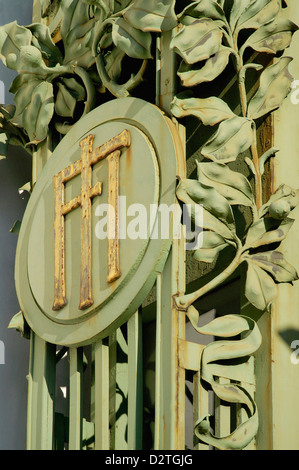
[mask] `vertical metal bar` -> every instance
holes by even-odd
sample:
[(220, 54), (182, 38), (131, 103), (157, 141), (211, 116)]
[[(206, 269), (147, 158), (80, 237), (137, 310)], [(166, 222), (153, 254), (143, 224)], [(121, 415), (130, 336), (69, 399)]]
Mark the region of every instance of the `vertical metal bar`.
[(69, 351), (70, 371), (69, 398), (69, 450), (81, 450), (82, 440), (82, 403), (83, 395), (82, 397), (83, 381), (83, 352), (82, 348), (70, 348)]
[[(182, 231), (181, 238), (173, 241), (172, 248), (165, 266), (157, 285), (157, 340), (160, 344), (156, 351), (156, 366), (155, 427), (155, 449), (184, 449), (185, 443), (185, 370), (179, 367), (178, 354), (178, 338), (185, 339), (185, 313), (179, 311), (174, 307), (173, 296), (182, 294), (185, 290), (185, 246), (184, 237)], [(170, 104), (173, 99), (176, 87), (176, 55), (169, 49), (173, 31), (161, 33), (157, 40), (157, 57), (156, 61), (157, 75), (156, 104), (168, 114), (170, 111)], [(185, 155), (182, 155), (178, 162), (177, 175), (185, 178)], [(182, 140), (185, 134), (182, 132)]]
[[(209, 391), (205, 390), (201, 383), (200, 376), (200, 371), (195, 373), (193, 379), (193, 423), (194, 427), (197, 421), (203, 416), (209, 414)], [(194, 444), (194, 450), (209, 450), (209, 445), (199, 442), (197, 438), (193, 438), (195, 439)]]
[(161, 422), (160, 418), (161, 414), (161, 401), (163, 394), (162, 395), (161, 376), (161, 365), (162, 357), (161, 359), (162, 331), (162, 285), (161, 274), (159, 273), (157, 277), (156, 284), (156, 302), (157, 306), (156, 309), (156, 350), (155, 373), (155, 422), (154, 445), (154, 449), (160, 450), (161, 436)]
[[(221, 400), (215, 395), (215, 435), (219, 437), (223, 437), (230, 434), (231, 430), (231, 409), (230, 405), (225, 405), (221, 404)], [(218, 382), (221, 384), (229, 384), (231, 380), (223, 378), (218, 378)]]
[(109, 338), (109, 415), (110, 437), (110, 449), (115, 449), (116, 439), (116, 389), (117, 359), (117, 331), (114, 331)]
[(110, 443), (109, 426), (109, 345), (107, 340), (100, 340), (94, 345), (95, 377), (94, 405), (95, 409), (95, 450), (109, 450)]
[(143, 371), (142, 348), (142, 318), (141, 311), (139, 310), (128, 320), (128, 450), (142, 450), (143, 410)]
[(55, 394), (55, 377), (56, 363), (55, 358), (56, 350), (56, 346), (45, 342), (31, 331), (30, 360), (30, 367), (28, 377), (28, 399), (27, 422), (27, 450), (52, 450), (53, 444), (54, 410)]

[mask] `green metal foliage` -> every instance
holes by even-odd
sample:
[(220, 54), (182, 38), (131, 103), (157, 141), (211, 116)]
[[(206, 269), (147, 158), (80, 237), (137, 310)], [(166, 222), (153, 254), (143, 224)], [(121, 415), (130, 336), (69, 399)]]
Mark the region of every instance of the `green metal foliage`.
[[(197, 179), (180, 180), (177, 190), (178, 200), (190, 205), (193, 219), (196, 224), (196, 207), (199, 203), (203, 209), (203, 246), (194, 252), (194, 258), (200, 262), (213, 263), (225, 247), (232, 246), (236, 252), (232, 262), (208, 283), (196, 291), (176, 299), (178, 308), (185, 310), (194, 328), (204, 334), (212, 334), (219, 337), (233, 337), (236, 317), (228, 316), (215, 320), (219, 329), (215, 331), (213, 322), (205, 326), (204, 331), (198, 330), (198, 313), (192, 303), (225, 282), (243, 263), (247, 264), (245, 295), (250, 303), (261, 311), (271, 311), (271, 305), (276, 297), (278, 283), (291, 283), (299, 278), (296, 270), (286, 259), (280, 246), (294, 223), (294, 219), (290, 217), (292, 210), (298, 205), (299, 191), (282, 184), (265, 203), (262, 188), (266, 161), (275, 156), (278, 150), (273, 148), (262, 155), (258, 154), (257, 137), (257, 120), (264, 117), (279, 107), (290, 92), (293, 79), (288, 70), (292, 58), (281, 55), (290, 44), (294, 33), (299, 27), (282, 15), (282, 0), (235, 0), (229, 3), (231, 8), (225, 8), (226, 1), (198, 0), (190, 4), (178, 15), (179, 21), (178, 32), (174, 35), (171, 46), (181, 59), (177, 74), (182, 86), (189, 89), (175, 96), (171, 108), (173, 115), (179, 118), (194, 116), (205, 126), (217, 127), (211, 137), (201, 148), (202, 160), (197, 163)], [(223, 386), (216, 382), (208, 369), (213, 361), (230, 360), (233, 368), (240, 341), (232, 341), (216, 341), (205, 348), (202, 360), (202, 379), (209, 383), (217, 396), (230, 403), (246, 403), (249, 418), (228, 436), (220, 438), (212, 436), (207, 418), (201, 419), (195, 427), (195, 433), (199, 439), (220, 449), (243, 449), (254, 437), (258, 428), (257, 410), (252, 397), (237, 385)], [(239, 98), (239, 107), (232, 109), (226, 101), (218, 96), (199, 98), (202, 83), (210, 83), (215, 90), (214, 81), (225, 71), (229, 64), (234, 64), (237, 84), (236, 93)], [(241, 158), (247, 163), (253, 178), (252, 186), (246, 177), (230, 168), (229, 164)], [(236, 215), (241, 206), (251, 208), (251, 219), (244, 232)], [(259, 336), (257, 325), (250, 326), (251, 334), (244, 339), (250, 343), (253, 334)], [(260, 339), (252, 349), (240, 349), (246, 355), (252, 355), (259, 347)], [(248, 75), (250, 70), (250, 81), (256, 73), (256, 86), (249, 90)], [(265, 55), (272, 57), (272, 62), (260, 59)], [(251, 157), (244, 156), (249, 150)], [(240, 316), (239, 322), (247, 321)]]
[[(216, 96), (205, 98), (195, 97), (190, 90), (174, 97), (171, 110), (178, 119), (190, 115), (197, 117), (206, 126), (217, 126), (217, 130), (201, 149), (203, 160), (198, 165), (198, 179), (181, 181), (178, 188), (178, 196), (180, 201), (203, 205), (204, 218), (203, 247), (194, 254), (198, 261), (213, 262), (221, 250), (229, 244), (235, 246), (236, 257), (232, 264), (234, 271), (243, 261), (248, 264), (246, 288), (245, 294), (250, 302), (260, 310), (268, 310), (276, 295), (278, 282), (293, 282), (299, 278), (295, 269), (291, 267), (278, 249), (293, 224), (289, 214), (298, 203), (299, 192), (285, 186), (279, 188), (267, 203), (263, 205), (262, 180), (266, 161), (275, 155), (278, 149), (272, 149), (263, 155), (258, 155), (256, 129), (256, 120), (277, 109), (291, 90), (292, 77), (288, 70), (288, 66), (292, 59), (280, 54), (289, 46), (294, 32), (298, 29), (296, 25), (282, 15), (282, 2), (277, 0), (234, 1), (230, 11), (223, 10), (221, 1), (198, 0), (187, 6), (179, 16), (179, 30), (172, 40), (172, 47), (182, 59), (178, 72), (182, 85), (191, 88), (206, 82), (213, 82), (226, 68), (231, 58), (236, 70), (240, 107), (240, 114), (230, 108), (228, 103)], [(254, 189), (245, 177), (229, 168), (228, 164), (235, 161), (247, 150), (251, 150), (251, 158), (245, 157), (255, 181)], [(233, 214), (232, 206), (249, 206), (252, 212), (252, 221), (245, 234), (240, 235), (238, 223)], [(255, 61), (257, 53), (245, 61), (246, 52), (249, 48), (254, 51), (273, 55), (273, 64), (264, 66)], [(249, 69), (255, 69), (258, 88), (249, 100), (246, 79)], [(179, 307), (188, 308), (204, 290), (177, 299)], [(229, 266), (225, 274), (233, 273)]]
[[(116, 2), (109, 0), (61, 0), (60, 7), (62, 18), (60, 31), (61, 39), (57, 45), (53, 42), (49, 28), (43, 24), (37, 23), (25, 27), (13, 22), (0, 28), (0, 57), (5, 65), (19, 73), (9, 90), (15, 95), (15, 109), (9, 117), (4, 109), (3, 114), (10, 125), (10, 131), (16, 129), (15, 133), (6, 131), (8, 124), (1, 125), (1, 132), (6, 134), (8, 138), (15, 136), (11, 143), (17, 143), (22, 132), (22, 143), (30, 150), (47, 138), (49, 126), (53, 125), (61, 134), (65, 134), (78, 119), (89, 112), (98, 102), (99, 97), (108, 90), (115, 97), (128, 96), (130, 91), (138, 85), (142, 79), (148, 59), (152, 58), (152, 32), (159, 32), (172, 29), (178, 23), (174, 10), (175, 0), (146, 1), (142, 0), (124, 0)], [(140, 59), (140, 70), (125, 83), (117, 84), (123, 69), (123, 61), (125, 57)], [(47, 10), (50, 2), (46, 2), (42, 9)]]
[[(226, 377), (229, 369), (235, 367), (237, 359), (239, 366), (239, 376), (235, 379), (241, 383), (242, 381), (242, 370), (239, 365), (248, 364), (249, 357), (259, 349), (262, 341), (261, 335), (255, 322), (251, 319), (243, 316), (231, 315), (227, 315), (217, 318), (202, 328), (197, 327), (199, 314), (193, 306), (188, 311), (188, 316), (192, 325), (198, 333), (205, 335), (211, 335), (226, 339), (213, 342), (206, 346), (202, 354), (201, 367), (201, 376), (203, 380), (209, 384), (216, 395), (223, 401), (237, 404), (241, 407), (248, 410), (248, 418), (229, 435), (222, 437), (218, 437), (212, 434), (210, 429), (209, 416), (201, 417), (195, 425), (194, 432), (198, 439), (221, 450), (230, 450), (244, 448), (252, 441), (252, 437), (257, 433), (258, 427), (258, 412), (256, 404), (252, 398), (244, 388), (239, 383), (232, 383), (222, 384), (215, 379), (215, 375)], [(231, 341), (229, 340), (245, 333), (247, 334), (242, 339)]]

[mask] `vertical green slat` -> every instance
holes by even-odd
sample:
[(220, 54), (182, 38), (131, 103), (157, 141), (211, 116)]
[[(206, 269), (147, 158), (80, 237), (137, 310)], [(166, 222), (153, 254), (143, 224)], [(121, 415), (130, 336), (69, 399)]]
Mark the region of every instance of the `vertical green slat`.
[(28, 376), (28, 399), (27, 422), (27, 450), (52, 450), (53, 446), (54, 407), (55, 396), (56, 346), (45, 342), (31, 331), (30, 362), (30, 368)]
[[(231, 431), (231, 409), (230, 405), (224, 405), (219, 398), (215, 394), (215, 434), (219, 437), (223, 437), (229, 435)], [(231, 380), (221, 377), (216, 380), (221, 384), (229, 384)]]
[(109, 344), (101, 340), (94, 345), (95, 376), (94, 395), (95, 421), (95, 450), (109, 450), (110, 443), (109, 422)]
[(155, 373), (155, 422), (154, 445), (154, 449), (159, 451), (161, 440), (161, 428), (160, 424), (161, 408), (161, 400), (163, 395), (161, 385), (161, 350), (162, 338), (161, 336), (162, 328), (161, 324), (162, 320), (162, 311), (161, 307), (162, 291), (162, 285), (161, 274), (158, 274), (156, 282), (156, 301), (157, 305), (156, 310), (156, 350)]
[(143, 371), (142, 348), (142, 317), (140, 309), (139, 311), (135, 312), (128, 322), (128, 388), (128, 450), (141, 450), (142, 448), (143, 407)]
[[(195, 373), (193, 379), (193, 428), (197, 421), (204, 416), (209, 414), (209, 392), (202, 386), (200, 378), (200, 371)], [(209, 450), (209, 445), (203, 443), (198, 441), (197, 437), (194, 437), (194, 450)]]
[(116, 390), (117, 382), (116, 384), (117, 364), (117, 331), (114, 331), (109, 338), (109, 415), (110, 437), (110, 444), (109, 442), (110, 449), (116, 449), (117, 430), (116, 427)]
[(69, 400), (69, 450), (80, 450), (82, 443), (82, 406), (83, 364), (83, 352), (82, 348), (70, 348), (69, 352), (70, 368)]

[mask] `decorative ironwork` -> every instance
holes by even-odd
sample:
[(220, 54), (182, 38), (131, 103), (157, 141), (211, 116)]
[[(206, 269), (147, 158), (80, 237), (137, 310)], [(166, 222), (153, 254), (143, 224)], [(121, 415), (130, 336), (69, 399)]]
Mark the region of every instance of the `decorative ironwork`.
[[(230, 264), (207, 284), (191, 293), (174, 297), (178, 312), (185, 312), (196, 330), (198, 314), (193, 303), (226, 281), (243, 263), (247, 264), (245, 294), (249, 302), (261, 311), (271, 310), (271, 305), (277, 294), (277, 283), (290, 283), (298, 279), (296, 269), (288, 263), (280, 246), (295, 221), (289, 216), (299, 201), (299, 191), (283, 185), (276, 189), (267, 201), (263, 193), (263, 179), (266, 163), (279, 151), (273, 147), (260, 155), (257, 143), (257, 122), (278, 108), (291, 90), (292, 77), (288, 69), (292, 58), (283, 55), (298, 27), (282, 14), (284, 0), (217, 0), (199, 0), (192, 2), (180, 11), (180, 2), (173, 0), (123, 0), (119, 2), (108, 0), (63, 0), (53, 2), (55, 13), (61, 17), (58, 39), (45, 24), (34, 24), (24, 27), (14, 22), (0, 28), (0, 57), (6, 66), (18, 72), (10, 90), (15, 96), (15, 108), (0, 106), (0, 130), (12, 144), (21, 144), (31, 151), (47, 138), (49, 128), (63, 135), (85, 114), (112, 95), (117, 98), (128, 96), (142, 81), (148, 62), (153, 58), (153, 37), (172, 30), (171, 48), (181, 60), (177, 73), (181, 86), (189, 90), (176, 95), (171, 106), (172, 115), (179, 119), (193, 115), (205, 126), (218, 129), (201, 148), (202, 159), (197, 163), (197, 179), (181, 179), (178, 184), (177, 197), (182, 203), (191, 204), (194, 218), (196, 205), (203, 205), (203, 246), (193, 254), (198, 262), (213, 263), (224, 248), (233, 247), (235, 254)], [(212, 343), (205, 348), (201, 360), (201, 379), (210, 384), (216, 395), (230, 403), (240, 403), (249, 409), (249, 420), (238, 427), (230, 436), (219, 438), (212, 436), (204, 417), (195, 427), (195, 433), (203, 441), (220, 448), (244, 448), (257, 432), (258, 416), (254, 400), (237, 385), (227, 387), (217, 384), (209, 371), (210, 361), (240, 357), (244, 354), (252, 355), (261, 343), (258, 328), (251, 320), (242, 317), (227, 316), (204, 327), (200, 332), (230, 338), (245, 331), (251, 331), (244, 341), (226, 341), (222, 356), (216, 352), (221, 342)], [(200, 92), (202, 84), (213, 84), (230, 64), (235, 68), (236, 95), (239, 102), (236, 109), (225, 99), (221, 88), (217, 96), (201, 97)], [(127, 81), (121, 83), (124, 62), (127, 57), (138, 62), (137, 69)], [(250, 222), (244, 232), (234, 214), (239, 207), (250, 209)], [(231, 169), (229, 165), (242, 158), (251, 173), (254, 185), (241, 173)], [(117, 187), (118, 153), (110, 157), (111, 178)], [(79, 197), (56, 213), (61, 215), (83, 203)], [(111, 247), (116, 257), (110, 260), (114, 266), (111, 280), (119, 275), (117, 260), (117, 245)], [(100, 192), (100, 187), (92, 190), (88, 179), (85, 190), (88, 200)], [(65, 301), (62, 281), (57, 296), (59, 309)], [(42, 6), (45, 16), (51, 2), (44, 1)], [(254, 83), (253, 91), (247, 88), (249, 75)], [(91, 302), (90, 289), (83, 298)], [(58, 189), (64, 181), (56, 179)], [(242, 354), (236, 351), (247, 344)], [(60, 246), (63, 231), (60, 226)], [(110, 199), (114, 205), (115, 193)], [(83, 168), (90, 171), (90, 164)], [(56, 278), (64, 278), (61, 272)]]

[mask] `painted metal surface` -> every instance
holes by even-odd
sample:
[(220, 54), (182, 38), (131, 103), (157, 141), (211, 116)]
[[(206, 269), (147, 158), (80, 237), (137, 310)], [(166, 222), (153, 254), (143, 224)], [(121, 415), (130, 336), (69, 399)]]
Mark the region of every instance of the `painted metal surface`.
[[(119, 379), (116, 346), (122, 341), (119, 326), (127, 321), (127, 383), (124, 388), (128, 401), (128, 449), (140, 448), (142, 393), (138, 375), (141, 371), (141, 314), (137, 309), (156, 280), (156, 341), (155, 428), (154, 445), (156, 449), (183, 449), (185, 445), (185, 393), (186, 371), (193, 371), (194, 449), (254, 449), (259, 427), (258, 416), (261, 393), (255, 389), (263, 385), (260, 348), (267, 353), (268, 362), (277, 355), (266, 348), (277, 347), (277, 322), (269, 318), (282, 300), (281, 290), (298, 279), (297, 269), (286, 260), (284, 248), (294, 221), (299, 192), (280, 181), (280, 187), (270, 182), (272, 191), (269, 195), (267, 166), (279, 150), (275, 146), (261, 150), (258, 140), (258, 123), (281, 106), (290, 91), (293, 78), (289, 71), (291, 58), (282, 54), (289, 46), (298, 27), (285, 16), (283, 1), (230, 2), (197, 0), (183, 8), (174, 0), (153, 3), (142, 0), (114, 2), (70, 1), (37, 3), (51, 25), (25, 28), (12, 23), (2, 28), (1, 56), (4, 63), (20, 74), (11, 87), (17, 98), (15, 114), (1, 106), (1, 129), (12, 142), (27, 146), (35, 158), (45, 152), (47, 145), (41, 145), (53, 131), (65, 136), (37, 181), (21, 231), (17, 269), (17, 286), (26, 319), (39, 338), (33, 334), (32, 344), (40, 342), (46, 363), (52, 356), (42, 339), (71, 347), (70, 448), (82, 448), (83, 436), (92, 433), (93, 422), (83, 425), (81, 396), (82, 388), (82, 350), (77, 347), (93, 341), (94, 384), (95, 448), (117, 448), (121, 440), (116, 420), (116, 390)], [(175, 201), (176, 177), (179, 182), (176, 195), (181, 204), (189, 204), (194, 224), (198, 205), (204, 207), (202, 246), (193, 253), (195, 261), (212, 265), (226, 248), (232, 248), (236, 254), (209, 282), (186, 294), (184, 237), (168, 242), (155, 252), (156, 265), (147, 260), (134, 268), (134, 277), (126, 283), (127, 297), (116, 291), (103, 300), (93, 296), (91, 278), (94, 241), (90, 235), (91, 199), (101, 195), (104, 189), (92, 184), (90, 159), (92, 139), (85, 136), (95, 130), (95, 122), (108, 123), (111, 137), (122, 130), (119, 123), (126, 125), (133, 145), (136, 134), (151, 142), (152, 165), (147, 175), (152, 173), (158, 201), (171, 185), (170, 203)], [(156, 41), (156, 105), (180, 121), (192, 117), (212, 132), (201, 148), (196, 178), (186, 177), (183, 128), (152, 106), (128, 97), (141, 84), (152, 56), (154, 37)], [(53, 176), (57, 184), (57, 267), (62, 270), (57, 274), (57, 316), (47, 307), (48, 278), (40, 279), (34, 249), (49, 231), (44, 213), (37, 201)], [(200, 328), (197, 306), (203, 298), (236, 274), (245, 265), (243, 276), (248, 315), (225, 315)], [(80, 221), (82, 245), (81, 282), (73, 280), (64, 288), (64, 229), (58, 227), (80, 205), (86, 216)], [(115, 208), (125, 154), (129, 161), (130, 148), (109, 158), (108, 183), (113, 188), (107, 199)], [(72, 171), (79, 167), (86, 197), (75, 195), (65, 205), (60, 189), (68, 180), (58, 179), (66, 167)], [(121, 287), (123, 262), (118, 244), (115, 240), (108, 245), (108, 282)], [(228, 86), (232, 93), (219, 89), (216, 96), (200, 96), (201, 84), (213, 84), (231, 64), (235, 68), (234, 76)], [(186, 341), (185, 330), (187, 320), (198, 333), (225, 339), (204, 346)], [(83, 145), (81, 157), (88, 156), (86, 164), (57, 157), (65, 154), (74, 141)], [(44, 430), (52, 428), (51, 390), (42, 389), (47, 411), (40, 425)], [(127, 58), (140, 62), (131, 78), (121, 83), (122, 69)], [(209, 404), (209, 391), (213, 393), (215, 408), (215, 433), (211, 431), (207, 417)], [(271, 365), (267, 368), (274, 387), (271, 396), (276, 403), (277, 369)], [(116, 100), (96, 108), (99, 93), (113, 95)], [(27, 228), (45, 219), (44, 233)], [(231, 167), (241, 161), (247, 168), (247, 176)], [(81, 291), (80, 308), (74, 306), (74, 291)], [(238, 214), (241, 206), (247, 213), (246, 227)], [(50, 432), (44, 444), (35, 439), (35, 445), (50, 446)], [(42, 367), (37, 380), (41, 384), (47, 370)], [(275, 433), (268, 429), (273, 439), (272, 446), (279, 446)], [(271, 335), (262, 342), (259, 326), (262, 322), (262, 334)], [(177, 88), (190, 90), (191, 94), (177, 93)], [(278, 423), (271, 409), (271, 424)], [(66, 271), (78, 273), (78, 269), (68, 266)], [(6, 39), (12, 36), (18, 39), (12, 44)], [(44, 258), (43, 271), (51, 258)], [(101, 305), (101, 317), (94, 315)], [(236, 410), (233, 423), (230, 410)], [(34, 209), (36, 219), (29, 220)], [(109, 370), (109, 388), (105, 382)], [(98, 118), (99, 109), (105, 117)], [(266, 442), (258, 436), (257, 443)]]
[[(131, 147), (125, 151), (120, 161), (120, 194), (126, 198), (126, 207), (136, 203), (144, 205), (149, 215), (151, 206), (155, 207), (153, 229), (161, 230), (163, 213), (159, 210), (159, 205), (171, 207), (175, 200), (176, 155), (178, 151), (173, 135), (176, 131), (171, 121), (166, 119), (158, 109), (142, 100), (129, 99), (108, 103), (81, 120), (78, 128), (74, 127), (56, 149), (37, 182), (28, 205), (19, 239), (16, 268), (16, 283), (22, 309), (29, 324), (42, 337), (50, 342), (66, 345), (85, 344), (100, 336), (104, 337), (131, 316), (153, 284), (157, 272), (163, 265), (172, 239), (151, 237), (152, 229), (148, 228), (144, 238), (132, 239), (126, 232), (121, 241), (120, 256), (122, 276), (112, 283), (106, 279), (109, 274), (108, 243), (98, 239), (95, 224), (92, 235), (92, 242), (82, 246), (84, 240), (80, 234), (80, 222), (76, 210), (68, 213), (68, 230), (73, 227), (68, 236), (69, 244), (65, 248), (68, 261), (66, 268), (66, 293), (68, 301), (61, 310), (61, 305), (53, 310), (54, 278), (56, 288), (63, 277), (61, 272), (56, 278), (52, 249), (59, 255), (63, 250), (61, 239), (63, 232), (54, 232), (54, 221), (64, 219), (65, 206), (63, 198), (56, 220), (53, 211), (57, 190), (52, 181), (53, 176), (67, 172), (59, 184), (61, 192), (63, 182), (70, 184), (74, 181), (74, 186), (68, 186), (69, 194), (79, 194), (77, 181), (68, 174), (68, 169), (77, 167), (78, 142), (93, 128), (96, 136), (94, 147), (105, 142), (108, 133), (114, 137), (127, 126), (131, 136)], [(93, 304), (83, 312), (75, 293), (81, 291), (82, 283), (80, 276), (80, 258), (82, 267), (82, 257), (87, 260), (93, 258), (93, 267), (89, 272), (93, 285)], [(109, 203), (110, 185), (103, 183), (103, 201)], [(105, 159), (97, 169), (100, 181), (105, 179)], [(142, 170), (147, 172), (141, 193), (138, 176)], [(39, 240), (45, 240), (38, 254), (35, 249)], [(81, 246), (81, 255), (76, 263), (76, 246)], [(57, 257), (56, 267), (62, 269), (61, 257)], [(97, 207), (93, 205), (93, 220), (96, 220)], [(170, 157), (167, 162), (162, 158), (166, 151)], [(171, 234), (173, 220), (170, 214), (169, 229)], [(126, 218), (121, 230), (127, 229)], [(91, 248), (91, 256), (85, 256)], [(55, 250), (55, 235), (58, 246)], [(100, 265), (94, 261), (100, 259)], [(101, 278), (104, 272), (105, 280)]]

